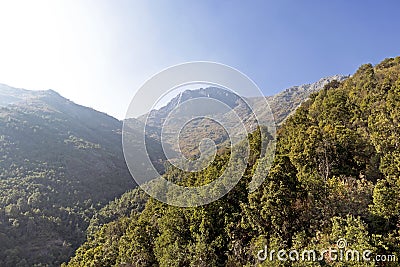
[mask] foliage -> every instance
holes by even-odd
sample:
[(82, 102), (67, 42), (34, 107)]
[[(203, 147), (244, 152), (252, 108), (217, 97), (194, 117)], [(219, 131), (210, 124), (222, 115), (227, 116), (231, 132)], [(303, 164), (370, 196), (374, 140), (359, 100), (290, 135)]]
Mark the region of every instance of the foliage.
[[(342, 82), (331, 82), (320, 92), (314, 94), (284, 122), (279, 131), (275, 160), (262, 186), (255, 192), (249, 194), (247, 189), (257, 161), (252, 162), (236, 187), (224, 197), (213, 203), (195, 208), (180, 208), (168, 206), (153, 199), (148, 199), (143, 211), (138, 210), (101, 226), (94, 236), (78, 249), (67, 266), (255, 266), (308, 266), (312, 263), (259, 261), (256, 253), (266, 245), (276, 249), (298, 249), (334, 247), (338, 239), (345, 238), (351, 248), (363, 249), (367, 248), (373, 252), (399, 255), (400, 189), (399, 115), (400, 107), (400, 58), (390, 58), (374, 67), (368, 64), (362, 66), (353, 76)], [(221, 154), (217, 159), (217, 163), (213, 163), (199, 175), (182, 173), (171, 168), (167, 170), (166, 178), (187, 186), (199, 185), (214, 180), (223, 169), (223, 163), (230, 154)], [(376, 263), (339, 263), (323, 258), (311, 265), (316, 266), (372, 266)], [(257, 132), (249, 136), (250, 143), (254, 144), (259, 136)]]
[[(119, 121), (102, 113), (74, 104), (52, 91), (31, 93), (24, 101), (0, 108), (0, 266), (58, 266), (70, 257), (76, 249), (86, 238), (86, 231), (93, 216), (108, 202), (134, 186), (134, 184), (124, 163), (118, 130), (122, 127)], [(10, 89), (13, 93), (20, 91)]]

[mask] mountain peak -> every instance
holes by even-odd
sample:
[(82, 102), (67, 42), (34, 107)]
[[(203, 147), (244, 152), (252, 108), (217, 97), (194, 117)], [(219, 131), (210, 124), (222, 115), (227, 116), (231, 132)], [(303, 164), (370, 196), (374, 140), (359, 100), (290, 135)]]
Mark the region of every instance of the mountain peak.
[(46, 93), (49, 95), (57, 96), (61, 96), (59, 93), (52, 89), (50, 89), (42, 91)]
[(12, 87), (4, 84), (0, 84), (0, 107), (5, 107), (11, 105), (15, 105), (24, 102), (24, 103), (29, 102), (40, 99), (50, 97), (54, 97), (66, 99), (62, 97), (59, 93), (51, 89), (45, 90), (39, 90), (35, 91)]

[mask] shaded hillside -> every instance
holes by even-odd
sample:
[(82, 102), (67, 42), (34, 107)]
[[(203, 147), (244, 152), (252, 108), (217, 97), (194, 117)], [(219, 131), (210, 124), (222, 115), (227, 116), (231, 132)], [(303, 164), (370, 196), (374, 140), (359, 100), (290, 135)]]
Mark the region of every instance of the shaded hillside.
[(89, 219), (95, 211), (111, 200), (135, 186), (126, 167), (122, 152), (121, 139), (121, 122), (105, 114), (73, 103), (51, 90), (45, 91), (29, 91), (0, 85), (0, 101), (3, 107), (0, 107), (0, 266), (31, 266), (35, 264), (48, 264), (55, 267), (70, 255), (74, 248), (82, 242)]
[[(121, 211), (122, 217), (97, 228), (86, 243), (79, 248), (67, 266), (292, 266), (397, 266), (400, 255), (400, 146), (400, 57), (385, 60), (374, 67), (370, 64), (362, 65), (354, 75), (341, 83), (333, 81), (324, 86), (324, 90), (314, 94), (283, 123), (279, 131), (275, 161), (262, 186), (253, 193), (248, 193), (247, 186), (253, 174), (255, 162), (250, 163), (243, 177), (234, 189), (218, 201), (196, 208), (179, 208), (167, 205), (150, 198), (143, 209), (131, 208), (131, 215), (126, 214), (128, 201), (116, 201), (113, 207), (125, 207)], [(257, 258), (258, 252), (266, 247), (271, 250), (300, 251), (313, 249), (317, 251), (338, 247), (337, 240), (346, 240), (346, 249), (361, 251), (370, 250), (369, 260), (333, 260), (323, 255), (315, 260), (282, 261)], [(191, 187), (219, 177), (229, 157), (227, 153), (216, 157), (211, 165), (200, 173), (188, 173), (170, 168), (165, 177)], [(257, 152), (261, 138), (255, 131), (249, 138), (252, 154)], [(394, 260), (381, 263), (375, 262), (375, 255), (394, 255)], [(129, 195), (137, 200), (137, 192)]]

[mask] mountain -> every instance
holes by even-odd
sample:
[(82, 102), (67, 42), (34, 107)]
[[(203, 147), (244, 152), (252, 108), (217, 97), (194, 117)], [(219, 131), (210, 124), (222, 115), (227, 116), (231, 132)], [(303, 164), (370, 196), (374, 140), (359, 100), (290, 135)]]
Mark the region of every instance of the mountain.
[[(232, 129), (230, 134), (237, 135), (243, 133), (242, 125), (237, 123), (237, 116), (243, 121), (246, 131), (250, 133), (256, 129), (255, 113), (258, 117), (259, 124), (267, 124), (272, 123), (272, 114), (276, 124), (280, 125), (293, 111), (313, 93), (317, 92), (330, 82), (334, 80), (341, 82), (349, 76), (335, 75), (323, 78), (314, 83), (291, 87), (273, 96), (265, 97), (245, 97), (237, 95), (233, 92), (216, 87), (203, 88), (181, 92), (160, 109), (153, 110), (137, 119), (146, 124), (149, 134), (154, 138), (161, 141), (161, 134), (164, 142), (171, 150), (169, 154), (173, 157), (179, 155), (179, 150), (187, 158), (196, 158), (200, 155), (199, 145), (202, 139), (209, 138), (214, 141), (219, 150), (229, 145), (229, 135), (226, 129)], [(269, 114), (266, 106), (266, 100), (270, 106), (271, 114)], [(192, 119), (198, 116), (204, 116), (204, 118)], [(176, 137), (179, 132), (179, 141)]]
[[(129, 214), (134, 211), (141, 211), (148, 198), (136, 190), (130, 192), (135, 186), (125, 164), (121, 143), (122, 122), (106, 114), (76, 104), (52, 90), (36, 91), (14, 88), (0, 83), (0, 266), (22, 266), (43, 265), (56, 266), (70, 257), (75, 249), (84, 241), (88, 226), (94, 231), (99, 225)], [(151, 111), (146, 127), (146, 144), (153, 163), (160, 172), (164, 171), (164, 149), (174, 152), (180, 147), (187, 158), (197, 157), (199, 152), (199, 142), (204, 138), (210, 138), (217, 144), (220, 156), (224, 154), (224, 147), (229, 144), (226, 131), (219, 125), (211, 120), (204, 119), (194, 120), (184, 126), (179, 143), (167, 136), (167, 143), (161, 148), (161, 126), (167, 119), (170, 112), (174, 111), (174, 120), (163, 130), (172, 131), (195, 114), (213, 115), (218, 121), (228, 125), (233, 122), (232, 117), (236, 112), (247, 122), (246, 126), (249, 131), (255, 130), (252, 123), (251, 108), (257, 108), (262, 113), (265, 107), (261, 105), (261, 99), (244, 99), (255, 106), (248, 107), (241, 97), (221, 89), (213, 87), (183, 92), (160, 109)], [(325, 79), (318, 84), (302, 86), (283, 92), (281, 97), (267, 98), (277, 101), (269, 105), (277, 108), (284, 104), (284, 114), (277, 117), (283, 118), (297, 107), (297, 102), (304, 100), (311, 93), (320, 89), (330, 79)], [(130, 128), (128, 141), (133, 142), (134, 146), (139, 144), (144, 126), (143, 118), (131, 118), (125, 121), (125, 126)], [(207, 97), (226, 103), (226, 107), (203, 105), (183, 105), (181, 109), (175, 109), (180, 104)], [(139, 161), (147, 155), (135, 150), (132, 155)], [(129, 190), (120, 200), (115, 198)], [(112, 203), (106, 206), (109, 201), (114, 199)]]
[[(334, 75), (328, 77), (322, 78), (314, 83), (308, 84), (304, 84), (299, 86), (295, 86), (288, 88), (277, 94), (272, 96), (267, 96), (266, 98), (274, 115), (276, 125), (279, 125), (305, 101), (312, 94), (322, 90), (324, 86), (334, 80), (339, 82), (343, 81), (350, 76), (338, 75)], [(251, 103), (252, 107), (258, 111), (264, 109), (264, 103), (258, 98), (250, 98)]]
[[(180, 93), (171, 100), (164, 106), (157, 110), (152, 110), (148, 115), (144, 115), (138, 118), (139, 120), (144, 121), (147, 119), (146, 124), (150, 126), (156, 127), (160, 127), (165, 121), (165, 120), (170, 113), (181, 104), (187, 101), (196, 99), (201, 98), (211, 98), (221, 102), (231, 108), (237, 107), (241, 101), (241, 97), (229, 91), (216, 87), (209, 87), (207, 88), (201, 88), (194, 90), (187, 90)], [(209, 106), (201, 106), (198, 104), (194, 107), (188, 106), (180, 115), (189, 116), (190, 110), (187, 108), (193, 108), (193, 112), (205, 114), (209, 114), (213, 113), (224, 112), (224, 109), (218, 110), (212, 109), (211, 111)]]
[[(121, 145), (121, 122), (112, 117), (89, 108), (78, 105), (62, 97), (54, 91), (32, 91), (20, 95), (19, 89), (15, 95), (20, 97), (20, 99), (0, 109), (0, 125), (1, 145), (3, 157), (1, 164), (1, 178), (5, 179), (20, 174), (26, 174), (40, 169), (39, 165), (51, 168), (63, 168), (68, 177), (75, 178), (89, 176), (84, 179), (79, 179), (79, 182), (91, 187), (99, 187), (100, 191), (93, 190), (89, 196), (95, 201), (103, 201), (115, 195), (108, 190), (108, 186), (123, 188), (131, 184), (124, 162)], [(109, 185), (98, 183), (93, 184), (93, 177), (103, 178)], [(0, 89), (1, 95), (12, 89), (6, 90)], [(109, 179), (111, 175), (116, 176), (113, 180)]]
[[(195, 157), (200, 153), (199, 148), (200, 141), (204, 138), (209, 138), (221, 147), (224, 142), (228, 140), (228, 134), (225, 128), (236, 121), (228, 117), (228, 114), (237, 107), (246, 105), (243, 98), (229, 91), (215, 87), (210, 87), (193, 90), (187, 90), (178, 94), (163, 107), (157, 110), (153, 110), (137, 119), (146, 124), (149, 129), (157, 129), (153, 131), (159, 141), (162, 139), (164, 144), (170, 148), (169, 154), (173, 157), (178, 155), (180, 150), (185, 157), (190, 158)], [(244, 113), (242, 113), (242, 118), (246, 119), (252, 114), (249, 109)]]
[[(322, 90), (313, 94), (279, 126), (275, 157), (272, 167), (265, 175), (263, 184), (255, 191), (250, 193), (248, 187), (258, 162), (250, 162), (242, 178), (234, 188), (222, 198), (207, 205), (189, 208), (174, 207), (151, 198), (147, 200), (142, 197), (140, 188), (131, 191), (102, 210), (98, 220), (104, 223), (95, 224), (87, 240), (76, 252), (74, 257), (65, 266), (295, 266), (397, 266), (400, 253), (400, 74), (400, 57), (386, 59), (375, 66), (368, 64), (362, 65), (353, 76), (341, 82), (334, 80), (326, 84)], [(205, 169), (197, 173), (182, 171), (173, 167), (167, 170), (165, 177), (183, 186), (196, 186), (211, 181), (220, 176), (231, 155), (227, 152), (221, 154)], [(263, 137), (256, 131), (248, 136), (251, 154), (257, 154)], [(110, 221), (103, 221), (107, 213), (114, 218)], [(375, 262), (383, 256), (387, 261), (382, 264)], [(338, 249), (345, 252), (344, 258), (339, 257)], [(290, 91), (281, 96), (291, 97)], [(325, 252), (331, 249), (334, 255)]]
[(0, 85), (0, 215), (0, 266), (30, 266), (37, 264), (56, 266), (69, 257), (73, 251), (85, 238), (85, 231), (92, 214), (111, 200), (135, 186), (124, 160), (121, 143), (121, 122), (106, 114), (76, 104), (64, 98), (54, 91), (31, 91)]
[(33, 96), (35, 93), (32, 91), (17, 88), (13, 88), (3, 84), (0, 84), (0, 107), (4, 107), (10, 104), (16, 103)]

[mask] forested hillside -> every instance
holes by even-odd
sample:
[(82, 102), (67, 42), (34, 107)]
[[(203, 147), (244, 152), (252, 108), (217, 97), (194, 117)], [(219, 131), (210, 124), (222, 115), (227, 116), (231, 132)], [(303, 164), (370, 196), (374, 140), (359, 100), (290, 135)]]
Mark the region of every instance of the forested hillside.
[[(141, 211), (148, 198), (143, 192), (135, 190), (128, 192), (105, 207), (106, 203), (135, 186), (125, 166), (121, 145), (121, 122), (103, 113), (76, 104), (64, 98), (53, 90), (41, 91), (31, 91), (0, 84), (0, 249), (0, 266), (40, 266), (44, 265), (57, 266), (68, 259), (76, 248), (85, 240), (86, 232), (93, 233), (100, 225), (130, 214), (132, 210)], [(297, 101), (303, 101), (312, 91), (321, 89), (321, 86), (333, 77), (329, 77), (313, 84), (294, 87), (279, 94), (276, 99), (285, 98), (286, 108), (273, 110), (274, 114), (281, 119), (295, 109)], [(162, 172), (164, 157), (160, 143), (160, 128), (147, 125), (146, 142), (154, 164)], [(224, 134), (207, 124), (201, 133), (198, 124), (195, 128), (188, 125), (187, 137), (180, 140), (185, 145), (189, 155), (197, 153), (195, 143), (192, 139), (193, 131), (200, 138), (205, 135), (209, 138), (210, 130), (214, 131), (214, 139), (221, 147), (224, 140)], [(222, 92), (215, 89), (188, 91), (186, 99), (197, 95), (214, 94), (238, 109), (242, 106), (236, 97), (223, 94), (218, 96)], [(130, 140), (135, 144), (139, 139), (137, 130), (144, 127), (140, 120), (130, 119), (127, 124), (133, 127)], [(163, 119), (162, 112), (154, 112), (156, 120)], [(256, 108), (264, 108), (254, 99), (250, 99)], [(136, 151), (134, 156), (140, 158), (145, 156)], [(246, 116), (246, 110), (241, 109), (242, 115)], [(173, 99), (168, 106), (174, 106)]]
[[(251, 161), (243, 177), (234, 189), (218, 201), (196, 208), (179, 208), (167, 205), (150, 198), (144, 205), (146, 198), (139, 190), (134, 190), (104, 209), (92, 223), (92, 232), (67, 265), (72, 266), (253, 266), (258, 263), (263, 266), (398, 266), (398, 263), (350, 262), (330, 261), (326, 256), (314, 263), (298, 261), (262, 261), (257, 258), (257, 253), (266, 246), (277, 251), (281, 249), (322, 249), (337, 248), (337, 242), (341, 237), (346, 239), (348, 248), (360, 250), (369, 249), (374, 254), (395, 254), (398, 260), (400, 256), (400, 86), (400, 57), (387, 59), (375, 66), (368, 64), (361, 66), (353, 76), (342, 82), (332, 81), (321, 91), (312, 95), (279, 129), (277, 147), (274, 164), (261, 187), (253, 193), (248, 193), (247, 187), (257, 163)], [(225, 154), (218, 155), (213, 163), (199, 174), (187, 173), (171, 168), (166, 173), (167, 178), (188, 186), (198, 185), (215, 179), (223, 169), (230, 155), (228, 150)], [(257, 148), (261, 137), (257, 131), (249, 136), (252, 154), (258, 154)], [(107, 213), (114, 219), (108, 222)]]
[(76, 104), (62, 97), (54, 91), (30, 91), (0, 85), (0, 165), (0, 266), (57, 266), (70, 257), (75, 249), (85, 240), (85, 233), (91, 217), (108, 202), (135, 186), (124, 162), (121, 145), (121, 122), (105, 114)]

